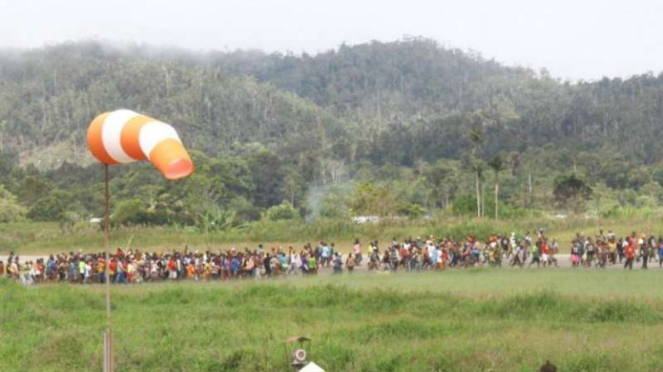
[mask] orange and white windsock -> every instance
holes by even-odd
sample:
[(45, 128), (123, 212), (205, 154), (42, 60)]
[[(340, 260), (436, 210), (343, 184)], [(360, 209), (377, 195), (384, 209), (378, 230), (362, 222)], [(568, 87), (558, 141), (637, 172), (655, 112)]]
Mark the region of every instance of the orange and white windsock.
[(168, 124), (130, 110), (122, 109), (105, 113), (96, 117), (90, 124), (87, 135), (88, 146), (92, 154), (103, 164), (112, 165), (130, 163), (136, 161), (149, 160), (167, 179), (172, 180), (183, 178), (193, 173), (193, 163), (174, 128)]

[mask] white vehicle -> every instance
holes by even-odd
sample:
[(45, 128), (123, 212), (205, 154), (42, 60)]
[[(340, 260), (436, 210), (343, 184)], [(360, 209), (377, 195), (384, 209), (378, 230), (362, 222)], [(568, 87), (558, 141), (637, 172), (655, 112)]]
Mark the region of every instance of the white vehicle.
[(379, 218), (378, 216), (356, 216), (352, 218), (352, 219), (354, 223), (361, 224), (374, 223), (378, 223), (380, 219)]

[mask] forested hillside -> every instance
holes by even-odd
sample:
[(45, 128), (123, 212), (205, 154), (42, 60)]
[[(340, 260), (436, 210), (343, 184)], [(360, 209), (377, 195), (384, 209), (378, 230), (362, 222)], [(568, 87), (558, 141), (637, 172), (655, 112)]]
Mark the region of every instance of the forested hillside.
[[(652, 163), (662, 160), (661, 146), (656, 144), (662, 127), (663, 112), (662, 77), (646, 74), (628, 79), (604, 79), (597, 82), (572, 84), (553, 78), (546, 71), (538, 72), (520, 68), (507, 68), (493, 61), (485, 61), (480, 56), (440, 48), (431, 40), (414, 39), (395, 43), (373, 43), (354, 47), (342, 46), (337, 50), (314, 56), (286, 56), (239, 52), (216, 56), (210, 60), (228, 71), (246, 74), (276, 85), (359, 122), (380, 122), (380, 128), (397, 128), (417, 143), (424, 138), (439, 138), (438, 144), (454, 148), (453, 155), (458, 157), (457, 134), (446, 131), (457, 126), (440, 120), (461, 119), (461, 134), (471, 127), (482, 127), (491, 141), (491, 153), (508, 150), (521, 151), (553, 142), (576, 150), (608, 148), (616, 141), (622, 141), (622, 152), (634, 160)], [(400, 159), (410, 162), (428, 154), (413, 154), (412, 159)]]
[(70, 221), (99, 215), (99, 169), (87, 152), (84, 139), (87, 125), (96, 114), (124, 106), (175, 124), (188, 148), (194, 149), (198, 174), (180, 184), (168, 184), (144, 166), (113, 170), (118, 223), (165, 223), (200, 224), (202, 220), (227, 219), (234, 224), (261, 218), (321, 217), (342, 218), (358, 214), (405, 215), (413, 217), (435, 213), (476, 214), (476, 194), (483, 195), (484, 215), (492, 217), (494, 183), (500, 183), (505, 216), (557, 210), (604, 213), (634, 206), (656, 208), (663, 199), (663, 146), (659, 140), (663, 131), (663, 77), (649, 74), (623, 79), (570, 83), (554, 78), (546, 72), (506, 66), (473, 53), (443, 48), (428, 39), (416, 38), (387, 43), (376, 42), (337, 49), (315, 55), (267, 54), (257, 51), (195, 53), (139, 46), (111, 46), (93, 42), (64, 44), (41, 49), (0, 51), (0, 221), (21, 218)]

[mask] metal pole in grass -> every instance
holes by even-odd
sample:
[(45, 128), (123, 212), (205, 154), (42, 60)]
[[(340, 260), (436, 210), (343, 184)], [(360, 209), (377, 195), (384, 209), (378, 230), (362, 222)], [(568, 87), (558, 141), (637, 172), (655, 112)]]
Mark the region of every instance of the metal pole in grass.
[(110, 233), (109, 208), (110, 197), (109, 182), (109, 166), (104, 163), (105, 193), (104, 229), (105, 231), (105, 267), (106, 301), (106, 331), (104, 335), (104, 359), (103, 372), (114, 372), (113, 357), (113, 352), (111, 330), (111, 311), (110, 288), (109, 266), (110, 266), (109, 254), (110, 246)]

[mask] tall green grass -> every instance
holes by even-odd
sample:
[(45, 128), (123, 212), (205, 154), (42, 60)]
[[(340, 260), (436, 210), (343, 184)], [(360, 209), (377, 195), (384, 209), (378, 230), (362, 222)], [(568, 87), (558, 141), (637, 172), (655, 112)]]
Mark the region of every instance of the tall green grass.
[[(535, 283), (541, 280), (535, 272), (477, 271), (436, 275), (328, 277), (311, 280), (225, 283), (176, 283), (113, 288), (113, 319), (118, 371), (288, 371), (288, 349), (283, 341), (289, 336), (304, 335), (313, 339), (309, 353), (312, 359), (329, 371), (533, 371), (549, 358), (563, 371), (657, 371), (663, 369), (663, 301), (659, 296), (587, 296), (566, 294), (567, 283), (556, 289), (524, 289), (504, 294), (482, 287), (495, 273), (505, 284), (516, 284), (531, 277)], [(103, 287), (58, 285), (28, 288), (0, 280), (0, 371), (99, 371), (105, 317)], [(579, 280), (587, 279), (579, 272), (558, 270), (557, 275), (574, 276)], [(654, 281), (658, 273), (637, 273), (638, 280)], [(394, 287), (395, 279), (403, 280), (410, 288)], [(601, 277), (579, 284), (590, 286), (601, 282)], [(421, 288), (436, 283), (448, 283), (443, 287)], [(635, 282), (622, 285), (626, 294)], [(446, 288), (470, 288), (461, 291)]]
[[(471, 233), (482, 239), (493, 233), (509, 234), (515, 232), (522, 235), (529, 231), (534, 234), (537, 229), (544, 228), (548, 236), (557, 238), (565, 248), (577, 231), (595, 235), (600, 228), (613, 229), (619, 235), (629, 234), (633, 231), (651, 233), (657, 235), (663, 233), (656, 218), (606, 219), (572, 217), (564, 219), (552, 219), (548, 218), (503, 220), (450, 218), (386, 221), (376, 224), (359, 225), (346, 220), (319, 220), (308, 224), (302, 220), (284, 221), (261, 221), (225, 231), (202, 233), (191, 228), (174, 226), (138, 227), (120, 227), (113, 230), (111, 236), (112, 245), (116, 247), (128, 246), (147, 249), (170, 250), (186, 245), (200, 249), (213, 248), (225, 245), (249, 246), (257, 243), (292, 244), (296, 245), (323, 240), (336, 242), (341, 249), (348, 249), (356, 237), (363, 241), (374, 240), (389, 241), (393, 238), (401, 239), (409, 237), (413, 238), (430, 236), (463, 238)], [(74, 250), (97, 250), (104, 246), (103, 234), (99, 226), (80, 224), (64, 231), (55, 223), (16, 223), (12, 224), (0, 224), (0, 252), (44, 253)]]

